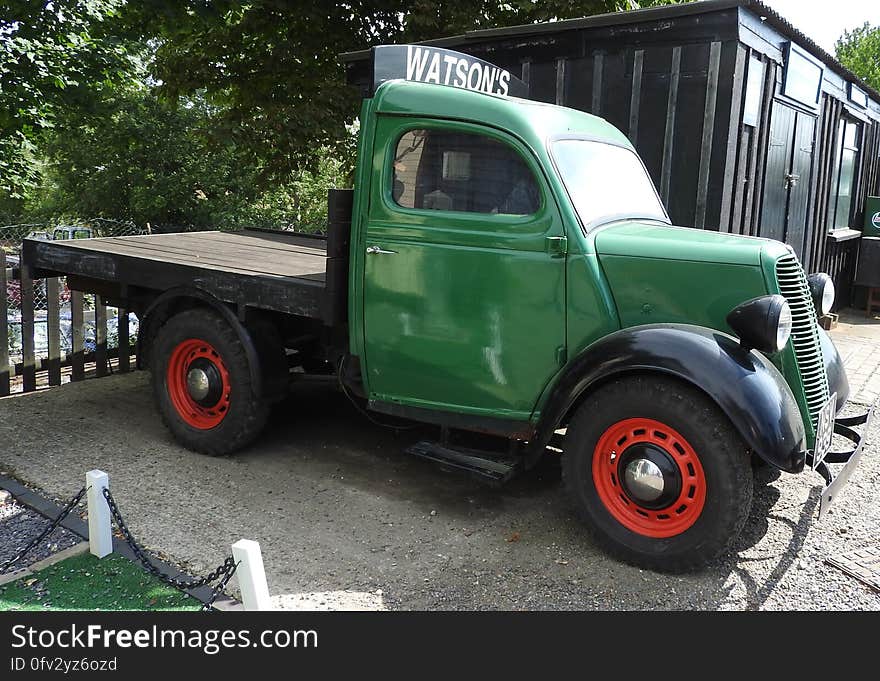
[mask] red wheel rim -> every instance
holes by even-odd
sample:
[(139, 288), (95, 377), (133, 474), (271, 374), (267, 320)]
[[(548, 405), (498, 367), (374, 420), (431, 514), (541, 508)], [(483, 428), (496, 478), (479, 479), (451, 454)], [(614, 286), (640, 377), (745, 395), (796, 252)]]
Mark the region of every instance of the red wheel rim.
[[(178, 344), (171, 353), (166, 372), (168, 393), (175, 410), (186, 424), (196, 429), (207, 430), (215, 427), (222, 422), (229, 410), (231, 388), (229, 375), (221, 356), (211, 344), (199, 339), (187, 339)], [(188, 381), (193, 366), (205, 367), (213, 378), (212, 393), (216, 393), (216, 399), (196, 400), (191, 393)]]
[[(681, 434), (659, 421), (643, 418), (632, 418), (617, 422), (606, 430), (599, 440), (594, 451), (592, 466), (593, 479), (599, 498), (612, 516), (626, 528), (640, 535), (655, 538), (669, 538), (683, 533), (695, 523), (701, 514), (705, 503), (707, 486), (704, 472), (696, 452)], [(671, 460), (680, 475), (681, 487), (676, 498), (662, 508), (648, 508), (628, 494), (622, 482), (623, 471), (620, 466), (625, 451), (634, 445), (649, 445), (661, 449)]]

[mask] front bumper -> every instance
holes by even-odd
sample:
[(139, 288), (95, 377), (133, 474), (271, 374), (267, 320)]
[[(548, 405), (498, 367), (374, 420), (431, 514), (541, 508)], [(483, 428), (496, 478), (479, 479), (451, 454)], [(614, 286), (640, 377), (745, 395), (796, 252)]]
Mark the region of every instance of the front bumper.
[[(819, 520), (837, 498), (856, 468), (863, 454), (863, 449), (867, 432), (873, 418), (875, 406), (873, 406), (865, 413), (857, 416), (837, 418), (834, 423), (834, 434), (839, 435), (851, 441), (854, 445), (854, 449), (842, 451), (830, 451), (816, 467), (816, 471), (826, 480), (826, 486), (822, 493), (819, 509)], [(828, 464), (845, 464), (834, 476)], [(863, 433), (856, 432), (853, 427), (864, 425)], [(807, 465), (811, 464), (812, 453), (807, 453)]]

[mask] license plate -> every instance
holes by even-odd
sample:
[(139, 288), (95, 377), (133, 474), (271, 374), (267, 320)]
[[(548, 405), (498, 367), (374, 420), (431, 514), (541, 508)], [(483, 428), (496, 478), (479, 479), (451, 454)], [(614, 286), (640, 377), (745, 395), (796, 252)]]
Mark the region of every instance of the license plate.
[(816, 432), (816, 438), (812, 464), (812, 469), (815, 470), (828, 454), (830, 450), (833, 436), (837, 397), (835, 392), (829, 399), (822, 408), (819, 414)]

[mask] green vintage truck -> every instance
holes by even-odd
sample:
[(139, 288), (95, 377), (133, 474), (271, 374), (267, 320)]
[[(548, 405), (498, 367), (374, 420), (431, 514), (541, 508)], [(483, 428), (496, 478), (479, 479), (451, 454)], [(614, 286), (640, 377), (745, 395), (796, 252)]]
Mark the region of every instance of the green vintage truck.
[[(252, 442), (264, 427), (270, 405), (284, 397), (292, 383), (317, 374), (335, 381), (354, 401), (383, 419), (402, 418), (438, 426), (436, 440), (416, 443), (410, 452), (498, 483), (535, 466), (544, 456), (561, 454), (563, 481), (575, 509), (597, 542), (618, 557), (653, 569), (682, 570), (698, 567), (728, 550), (750, 513), (754, 465), (769, 465), (793, 474), (812, 468), (826, 479), (820, 512), (835, 498), (861, 457), (862, 441), (852, 426), (867, 423), (871, 414), (839, 419), (849, 388), (839, 355), (816, 319), (834, 303), (833, 285), (822, 273), (807, 277), (790, 248), (779, 242), (672, 226), (653, 184), (627, 137), (604, 120), (570, 109), (527, 101), (525, 85), (503, 69), (459, 53), (422, 46), (386, 46), (373, 49), (369, 87), (364, 94), (354, 190), (331, 191), (327, 236), (253, 230), (25, 243), (23, 260), (35, 277), (67, 275), (70, 288), (100, 294), (107, 301), (140, 315), (139, 362), (150, 369), (157, 407), (172, 433), (187, 448), (210, 455), (226, 455)], [(853, 441), (852, 451), (830, 452), (834, 432)]]

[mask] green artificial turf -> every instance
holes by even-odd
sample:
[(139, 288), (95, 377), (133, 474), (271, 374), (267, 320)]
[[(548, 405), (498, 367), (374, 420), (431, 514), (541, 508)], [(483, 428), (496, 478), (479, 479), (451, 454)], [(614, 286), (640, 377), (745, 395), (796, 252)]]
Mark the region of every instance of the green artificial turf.
[(0, 611), (101, 610), (199, 610), (202, 604), (184, 593), (164, 584), (124, 557), (113, 555), (100, 559), (86, 553), (59, 562), (40, 571), (0, 587)]

